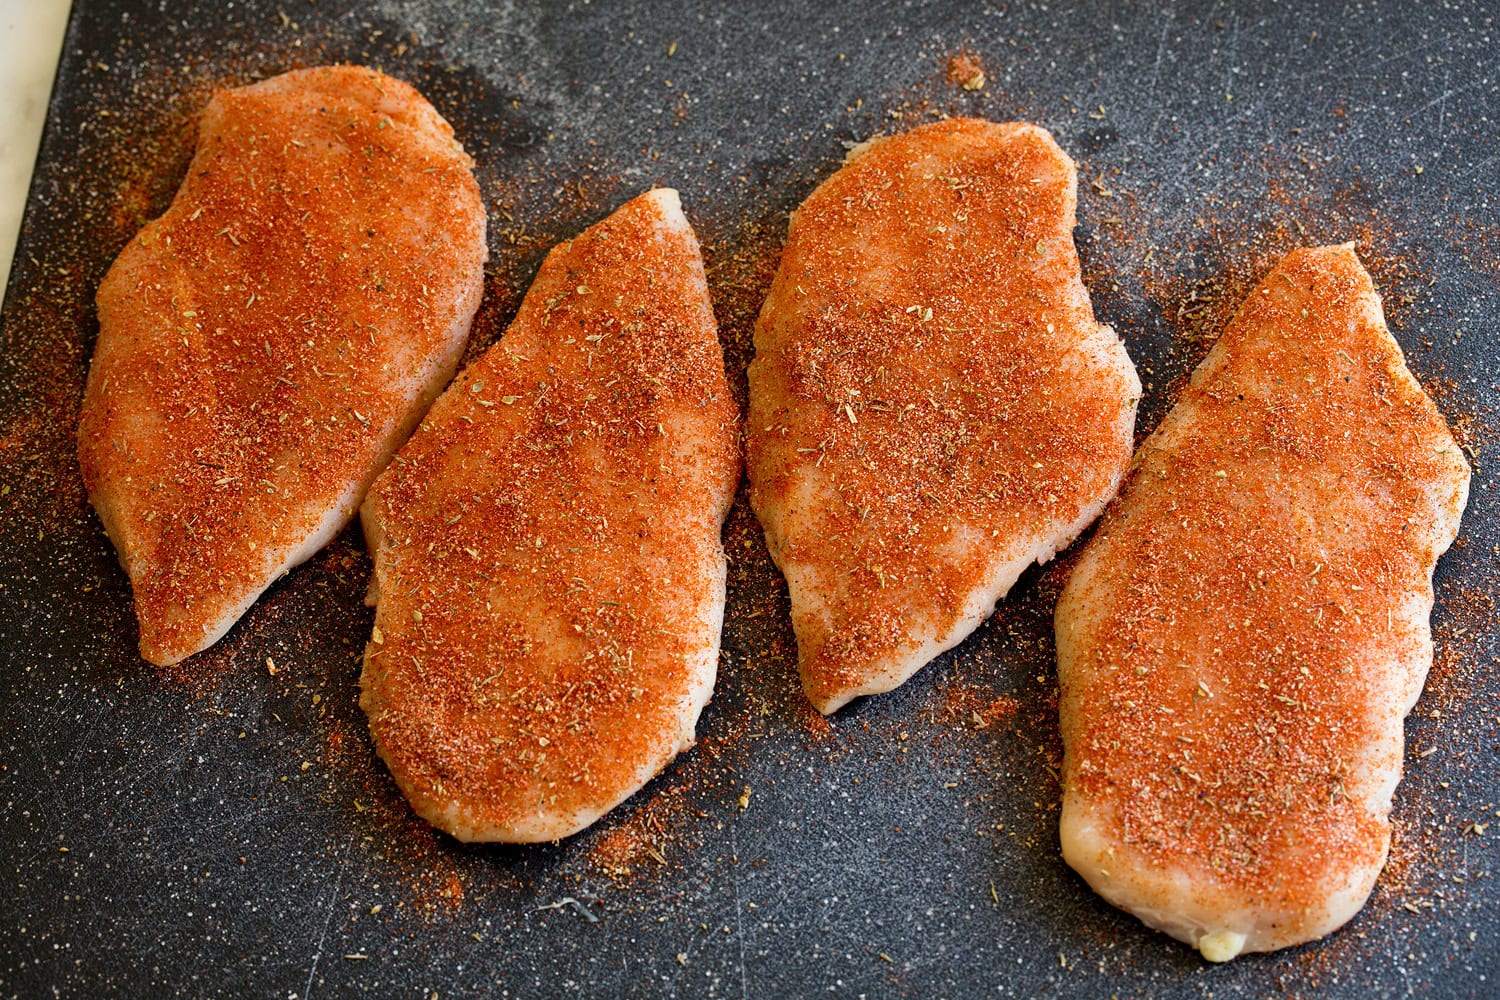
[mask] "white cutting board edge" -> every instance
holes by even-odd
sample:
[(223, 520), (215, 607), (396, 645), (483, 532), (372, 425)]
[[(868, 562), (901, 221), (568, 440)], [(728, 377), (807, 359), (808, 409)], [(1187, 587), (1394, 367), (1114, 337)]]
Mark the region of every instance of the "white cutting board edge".
[(72, 0), (0, 0), (0, 288), (8, 282), (16, 243), (54, 79), (60, 60), (63, 38)]

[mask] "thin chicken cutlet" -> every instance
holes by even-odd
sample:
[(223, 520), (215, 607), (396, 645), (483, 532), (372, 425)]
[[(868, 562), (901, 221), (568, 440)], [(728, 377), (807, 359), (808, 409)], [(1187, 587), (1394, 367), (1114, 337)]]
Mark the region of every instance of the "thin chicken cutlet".
[(1429, 624), (1434, 564), (1456, 537), (1470, 472), (1440, 413), (1407, 368), (1385, 325), (1378, 295), (1350, 245), (1293, 251), (1255, 289), (1136, 459), (1130, 480), (1074, 568), (1056, 610), (1065, 788), (1060, 831), (1064, 856), (1103, 897), (1218, 961), (1316, 939), (1340, 927), (1362, 907), (1388, 854), (1390, 803), (1402, 769), (1403, 719), (1418, 698), (1433, 656)]
[(864, 145), (794, 213), (782, 260), (756, 328), (746, 439), (752, 501), (772, 555), (788, 581), (804, 688), (813, 706), (829, 714), (857, 696), (888, 691), (971, 632), (1030, 564), (1051, 558), (1091, 522), (1115, 492), (1129, 462), (1139, 381), (1119, 338), (1094, 320), (1072, 239), (1077, 171), (1046, 131), (1035, 126), (954, 118)]
[(484, 211), (469, 160), (438, 113), (411, 87), (371, 69), (342, 66), (302, 70), (214, 95), (201, 120), (196, 154), (171, 206), (127, 245), (97, 291), (99, 333), (82, 408), (78, 440), (84, 483), (133, 585), (142, 656), (158, 665), (172, 664), (216, 642), (274, 580), (321, 548), (353, 517), (366, 489), (454, 371), (482, 292), (486, 248)]
[(737, 411), (729, 392), (699, 248), (674, 191), (659, 189), (640, 196), (548, 256), (505, 336), (454, 382), (370, 493), (361, 514), (375, 563), (378, 602), (375, 628), (366, 652), (362, 699), (377, 749), (416, 812), (463, 841), (552, 841), (581, 830), (641, 787), (694, 739), (695, 721), (713, 691), (724, 605), (726, 563), (719, 536), (738, 479)]

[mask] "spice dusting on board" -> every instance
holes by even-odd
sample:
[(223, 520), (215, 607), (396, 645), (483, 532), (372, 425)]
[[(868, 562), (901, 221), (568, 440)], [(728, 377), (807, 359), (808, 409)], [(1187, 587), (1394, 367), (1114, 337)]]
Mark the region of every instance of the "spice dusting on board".
[(955, 681), (949, 683), (943, 692), (945, 708), (953, 724), (983, 730), (998, 726), (1004, 726), (1014, 719), (1019, 708), (1018, 700), (1007, 696), (996, 696), (986, 688), (965, 682)]
[(690, 804), (686, 784), (671, 784), (666, 787), (649, 787), (617, 810), (618, 815), (601, 820), (599, 831), (586, 835), (589, 841), (583, 855), (584, 863), (579, 869), (605, 878), (617, 886), (624, 886), (633, 875), (642, 875), (668, 868), (678, 857), (679, 853), (695, 850), (702, 845), (702, 820), (707, 816)]
[(805, 704), (799, 714), (804, 730), (814, 742), (823, 743), (832, 739), (836, 734), (836, 730), (830, 718), (813, 708), (810, 704)]
[[(730, 385), (743, 414), (747, 401), (746, 369), (753, 357), (753, 328), (776, 270), (786, 233), (786, 218), (780, 213), (761, 213), (749, 218), (725, 218), (709, 206), (702, 206), (702, 219), (694, 218), (703, 242), (705, 263)], [(759, 524), (752, 517), (748, 523), (731, 524), (732, 539), (726, 534), (726, 550), (732, 560), (740, 559), (757, 545), (762, 545)], [(742, 494), (736, 507), (744, 506)]]
[(1194, 194), (1192, 218), (1181, 218), (1182, 200), (1159, 188), (1139, 189), (1118, 167), (1106, 172), (1081, 161), (1080, 174), (1093, 180), (1080, 186), (1079, 222), (1090, 230), (1080, 244), (1086, 279), (1102, 321), (1114, 323), (1128, 339), (1137, 331), (1163, 324), (1171, 337), (1163, 360), (1141, 366), (1145, 395), (1138, 437), (1150, 432), (1153, 412), (1163, 413), (1249, 293), (1282, 256), (1296, 248), (1352, 242), (1381, 294), (1388, 323), (1399, 339), (1411, 336), (1408, 320), (1435, 280), (1427, 260), (1413, 245), (1415, 235), (1391, 217), (1365, 183), (1324, 179), (1328, 169), (1301, 147), (1274, 140), (1262, 151), (1225, 166), (1234, 173), (1234, 184), (1226, 191), (1211, 188)]
[(884, 95), (878, 105), (884, 109), (876, 130), (890, 133), (901, 132), (928, 122), (951, 117), (966, 116), (984, 118), (995, 122), (1030, 121), (1041, 123), (1025, 100), (1006, 93), (987, 69), (985, 57), (969, 46), (940, 52), (934, 57), (924, 53), (926, 69), (924, 75), (902, 90)]

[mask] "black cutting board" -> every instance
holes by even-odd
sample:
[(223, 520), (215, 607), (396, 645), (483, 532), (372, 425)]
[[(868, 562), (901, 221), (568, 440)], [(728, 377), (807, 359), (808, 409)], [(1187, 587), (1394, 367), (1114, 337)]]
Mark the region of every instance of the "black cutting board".
[[(1486, 4), (931, 4), (484, 3), (76, 2), (0, 333), (0, 993), (22, 996), (732, 996), (1497, 996), (1500, 726), (1493, 594), (1500, 532), (1492, 467), (1500, 315), (1500, 29)], [(1056, 851), (1058, 741), (1050, 618), (1061, 568), (1031, 571), (988, 624), (897, 692), (820, 721), (799, 698), (784, 590), (741, 496), (725, 536), (733, 559), (719, 688), (700, 725), (701, 745), (596, 828), (562, 845), (523, 849), (461, 846), (415, 820), (372, 752), (356, 702), (368, 562), (353, 531), (273, 588), (219, 646), (166, 677), (137, 659), (129, 589), (81, 490), (71, 435), (96, 328), (91, 295), (109, 262), (141, 222), (165, 208), (191, 152), (192, 121), (212, 88), (328, 60), (369, 62), (416, 84), (475, 155), (492, 220), (492, 262), (474, 349), (499, 335), (545, 250), (652, 184), (676, 185), (705, 242), (731, 376), (742, 401), (750, 330), (791, 210), (835, 166), (851, 141), (955, 112), (1042, 123), (1081, 164), (1080, 249), (1097, 312), (1122, 333), (1148, 387), (1139, 428), (1151, 429), (1249, 281), (1292, 245), (1354, 239), (1375, 274), (1410, 362), (1478, 457), (1462, 539), (1437, 570), (1438, 669), (1410, 722), (1393, 863), (1363, 913), (1327, 942), (1214, 967), (1095, 898)], [(973, 69), (952, 58), (966, 52), (984, 66), (985, 87), (962, 90)]]

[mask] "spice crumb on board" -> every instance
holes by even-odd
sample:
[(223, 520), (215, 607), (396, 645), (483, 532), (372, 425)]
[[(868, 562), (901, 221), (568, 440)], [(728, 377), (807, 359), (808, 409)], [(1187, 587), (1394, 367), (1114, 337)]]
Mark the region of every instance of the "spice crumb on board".
[(946, 78), (949, 83), (969, 92), (983, 89), (987, 81), (982, 61), (978, 55), (970, 51), (961, 51), (949, 56), (946, 62)]

